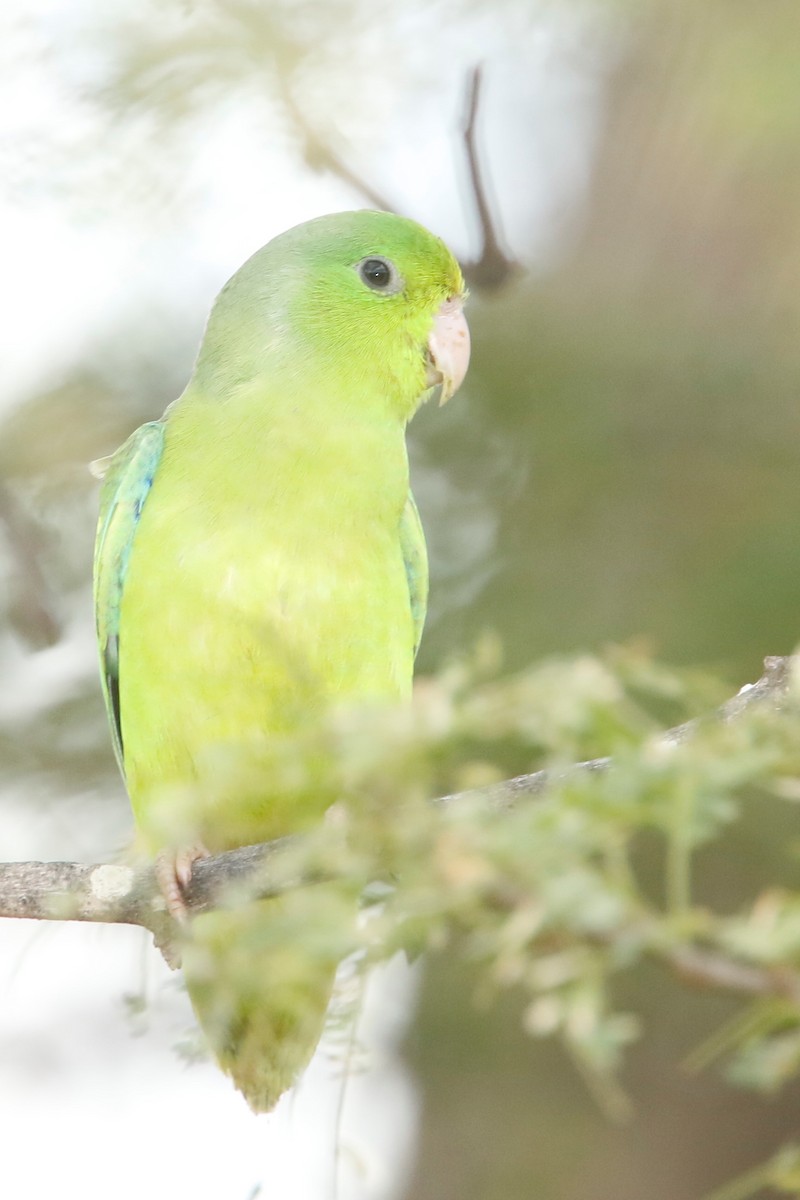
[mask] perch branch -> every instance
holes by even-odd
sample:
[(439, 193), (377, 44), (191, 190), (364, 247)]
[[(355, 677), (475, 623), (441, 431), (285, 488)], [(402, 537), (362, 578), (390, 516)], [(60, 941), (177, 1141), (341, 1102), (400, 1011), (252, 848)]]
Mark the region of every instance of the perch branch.
[[(28, 862), (0, 864), (0, 917), (134, 924), (151, 930), (159, 947), (169, 947), (174, 931), (151, 866), (138, 870), (126, 865)], [(232, 886), (240, 882), (250, 896), (269, 898), (322, 878), (319, 872), (286, 870), (285, 851), (299, 847), (300, 837), (287, 837), (272, 842), (240, 848), (197, 861), (186, 897), (189, 909), (196, 914), (223, 904)], [(800, 975), (739, 962), (698, 946), (651, 950), (651, 954), (666, 962), (679, 975), (694, 984), (754, 996), (778, 996), (800, 1005)], [(614, 765), (608, 757), (580, 763), (559, 771), (544, 770), (519, 776), (485, 789), (441, 797), (436, 803), (454, 804), (477, 795), (499, 810), (521, 799), (534, 797), (575, 772), (602, 771)], [(715, 713), (715, 718), (730, 722), (755, 705), (781, 708), (789, 693), (792, 659), (780, 657), (765, 658), (763, 675), (756, 683), (745, 687)], [(666, 730), (660, 740), (677, 745), (687, 740), (706, 717)]]

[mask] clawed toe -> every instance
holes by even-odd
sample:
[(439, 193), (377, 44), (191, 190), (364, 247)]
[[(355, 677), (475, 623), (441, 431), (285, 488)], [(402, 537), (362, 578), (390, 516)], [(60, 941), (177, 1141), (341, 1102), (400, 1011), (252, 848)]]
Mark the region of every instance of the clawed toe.
[(209, 852), (202, 843), (195, 843), (176, 851), (163, 851), (156, 857), (155, 870), (156, 880), (170, 914), (176, 922), (183, 924), (187, 923), (189, 912), (186, 900), (186, 892), (190, 885), (194, 863), (200, 859), (209, 857)]

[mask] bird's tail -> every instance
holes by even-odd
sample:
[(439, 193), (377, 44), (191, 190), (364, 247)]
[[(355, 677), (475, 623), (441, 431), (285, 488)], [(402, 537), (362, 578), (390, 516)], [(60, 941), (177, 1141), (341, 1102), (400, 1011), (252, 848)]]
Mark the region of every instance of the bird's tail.
[[(217, 910), (194, 918), (183, 951), (183, 965), (188, 990), (197, 1018), (219, 1063), (256, 1113), (270, 1111), (307, 1065), (321, 1037), (338, 963), (351, 950), (345, 930), (348, 920), (341, 897), (320, 895), (324, 884), (272, 900), (249, 902), (237, 908)], [(353, 928), (354, 909), (348, 925)], [(314, 893), (310, 906), (308, 893)]]

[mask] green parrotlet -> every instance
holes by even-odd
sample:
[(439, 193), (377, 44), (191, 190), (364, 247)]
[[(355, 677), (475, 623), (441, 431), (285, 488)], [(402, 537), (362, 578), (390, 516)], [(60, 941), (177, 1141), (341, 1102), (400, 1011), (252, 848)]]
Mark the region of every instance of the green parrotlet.
[[(434, 388), (447, 400), (465, 376), (470, 353), (462, 273), (445, 243), (413, 221), (384, 212), (356, 211), (324, 216), (290, 229), (256, 252), (225, 285), (213, 306), (189, 385), (160, 419), (141, 426), (105, 464), (95, 556), (95, 602), (103, 685), (117, 755), (133, 807), (139, 849), (157, 859), (162, 890), (174, 916), (186, 918), (183, 893), (197, 857), (294, 832), (323, 816), (310, 800), (301, 813), (262, 790), (214, 783), (217, 764), (234, 765), (264, 744), (326, 720), (337, 706), (406, 702), (426, 610), (428, 577), (424, 535), (410, 487), (404, 430)], [(251, 926), (270, 921), (270, 901), (190, 920), (183, 957), (189, 991), (216, 1055), (255, 1110), (268, 1109), (291, 1083), (313, 1047), (326, 998), (287, 999), (260, 1003), (270, 984), (267, 966), (252, 986), (227, 969), (217, 950), (242, 945), (247, 964), (259, 957), (247, 940)]]

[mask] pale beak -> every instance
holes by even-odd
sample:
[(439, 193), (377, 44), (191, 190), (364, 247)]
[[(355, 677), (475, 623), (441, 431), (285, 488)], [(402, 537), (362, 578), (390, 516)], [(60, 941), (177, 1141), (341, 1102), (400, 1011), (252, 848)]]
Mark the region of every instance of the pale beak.
[(451, 296), (442, 304), (436, 314), (431, 332), (427, 341), (427, 386), (432, 387), (441, 384), (440, 406), (444, 404), (456, 391), (466, 375), (470, 356), (470, 337), (469, 330), (463, 311), (463, 296)]

